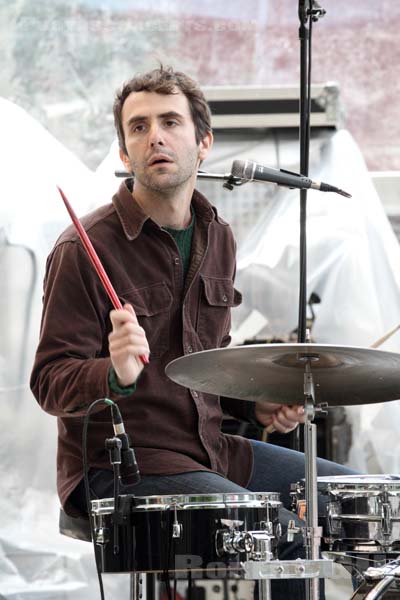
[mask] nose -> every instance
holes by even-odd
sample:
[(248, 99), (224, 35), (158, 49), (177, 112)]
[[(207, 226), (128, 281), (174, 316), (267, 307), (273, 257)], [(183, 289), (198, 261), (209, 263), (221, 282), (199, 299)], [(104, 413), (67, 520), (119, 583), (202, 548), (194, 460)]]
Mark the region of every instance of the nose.
[(153, 122), (151, 126), (149, 132), (149, 143), (151, 147), (153, 147), (159, 145), (164, 145), (162, 130), (160, 126), (157, 122)]

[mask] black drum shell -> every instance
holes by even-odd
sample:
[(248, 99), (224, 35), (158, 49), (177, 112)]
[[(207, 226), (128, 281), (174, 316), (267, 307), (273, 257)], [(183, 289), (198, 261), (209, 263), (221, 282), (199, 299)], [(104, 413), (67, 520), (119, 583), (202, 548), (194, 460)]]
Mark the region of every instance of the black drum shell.
[[(203, 577), (228, 578), (240, 569), (240, 562), (246, 560), (246, 553), (218, 555), (215, 542), (217, 531), (228, 528), (223, 521), (240, 521), (239, 531), (261, 531), (264, 522), (271, 522), (275, 537), (272, 541), (272, 549), (275, 556), (280, 527), (279, 522), (279, 510), (280, 502), (274, 502), (264, 506), (254, 506), (255, 502), (226, 503), (221, 507), (221, 502), (209, 503), (204, 508), (201, 503), (191, 503), (183, 509), (173, 507), (160, 509), (137, 510), (134, 497), (124, 496), (121, 500), (118, 522), (118, 536), (119, 552), (114, 554), (114, 529), (115, 515), (113, 511), (94, 516), (95, 528), (103, 531), (104, 543), (96, 544), (97, 557), (103, 573), (130, 572), (158, 572), (169, 571), (184, 576), (189, 570), (194, 576)], [(176, 521), (183, 527), (179, 538), (173, 538), (173, 526)]]

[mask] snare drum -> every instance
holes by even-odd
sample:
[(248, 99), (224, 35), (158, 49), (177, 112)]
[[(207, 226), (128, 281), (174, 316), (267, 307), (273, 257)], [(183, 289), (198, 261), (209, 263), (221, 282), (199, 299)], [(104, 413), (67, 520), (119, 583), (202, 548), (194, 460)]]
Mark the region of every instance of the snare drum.
[[(326, 501), (326, 511), (320, 517), (325, 542), (330, 550), (339, 551), (372, 551), (397, 552), (400, 548), (400, 477), (396, 475), (359, 475), (353, 476), (318, 477), (318, 491)], [(292, 492), (300, 509), (304, 506), (304, 481), (292, 486)]]
[[(102, 572), (155, 572), (172, 571), (178, 576), (190, 572), (198, 577), (228, 578), (240, 568), (240, 561), (256, 559), (257, 539), (267, 534), (271, 542), (272, 559), (276, 553), (277, 542), (280, 536), (279, 509), (281, 505), (278, 493), (249, 493), (244, 494), (183, 495), (138, 497), (132, 496), (120, 496), (118, 513), (114, 514), (114, 500), (109, 498), (91, 501), (91, 512), (94, 523), (96, 548)], [(114, 555), (114, 522), (118, 524), (119, 553)]]

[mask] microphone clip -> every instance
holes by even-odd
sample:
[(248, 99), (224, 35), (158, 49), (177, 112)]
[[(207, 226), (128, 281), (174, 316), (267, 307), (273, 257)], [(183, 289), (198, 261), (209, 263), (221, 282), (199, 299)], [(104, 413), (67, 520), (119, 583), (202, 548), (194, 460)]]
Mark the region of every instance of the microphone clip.
[(110, 458), (110, 463), (112, 466), (117, 465), (121, 465), (122, 460), (121, 453), (122, 443), (120, 439), (116, 437), (111, 438), (107, 438), (105, 441), (105, 446), (106, 450), (108, 450)]
[(130, 440), (128, 435), (125, 430), (121, 414), (117, 405), (114, 403), (111, 407), (113, 427), (116, 439), (120, 442), (121, 446), (120, 454), (121, 458), (120, 479), (122, 485), (134, 485), (140, 481), (140, 474), (134, 451), (130, 444)]
[(248, 183), (248, 180), (245, 180), (234, 176), (234, 175), (230, 174), (226, 181), (223, 184), (223, 188), (224, 188), (230, 191), (233, 191), (234, 187), (238, 187)]

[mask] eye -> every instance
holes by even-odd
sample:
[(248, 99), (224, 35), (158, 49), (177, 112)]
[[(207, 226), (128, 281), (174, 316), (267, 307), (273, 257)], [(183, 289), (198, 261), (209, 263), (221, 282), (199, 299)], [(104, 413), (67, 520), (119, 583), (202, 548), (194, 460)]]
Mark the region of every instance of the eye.
[(173, 127), (178, 125), (178, 123), (177, 121), (172, 119), (168, 119), (165, 123), (167, 127)]
[(132, 132), (135, 133), (140, 133), (144, 131), (145, 129), (145, 124), (141, 123), (140, 123), (132, 126)]

